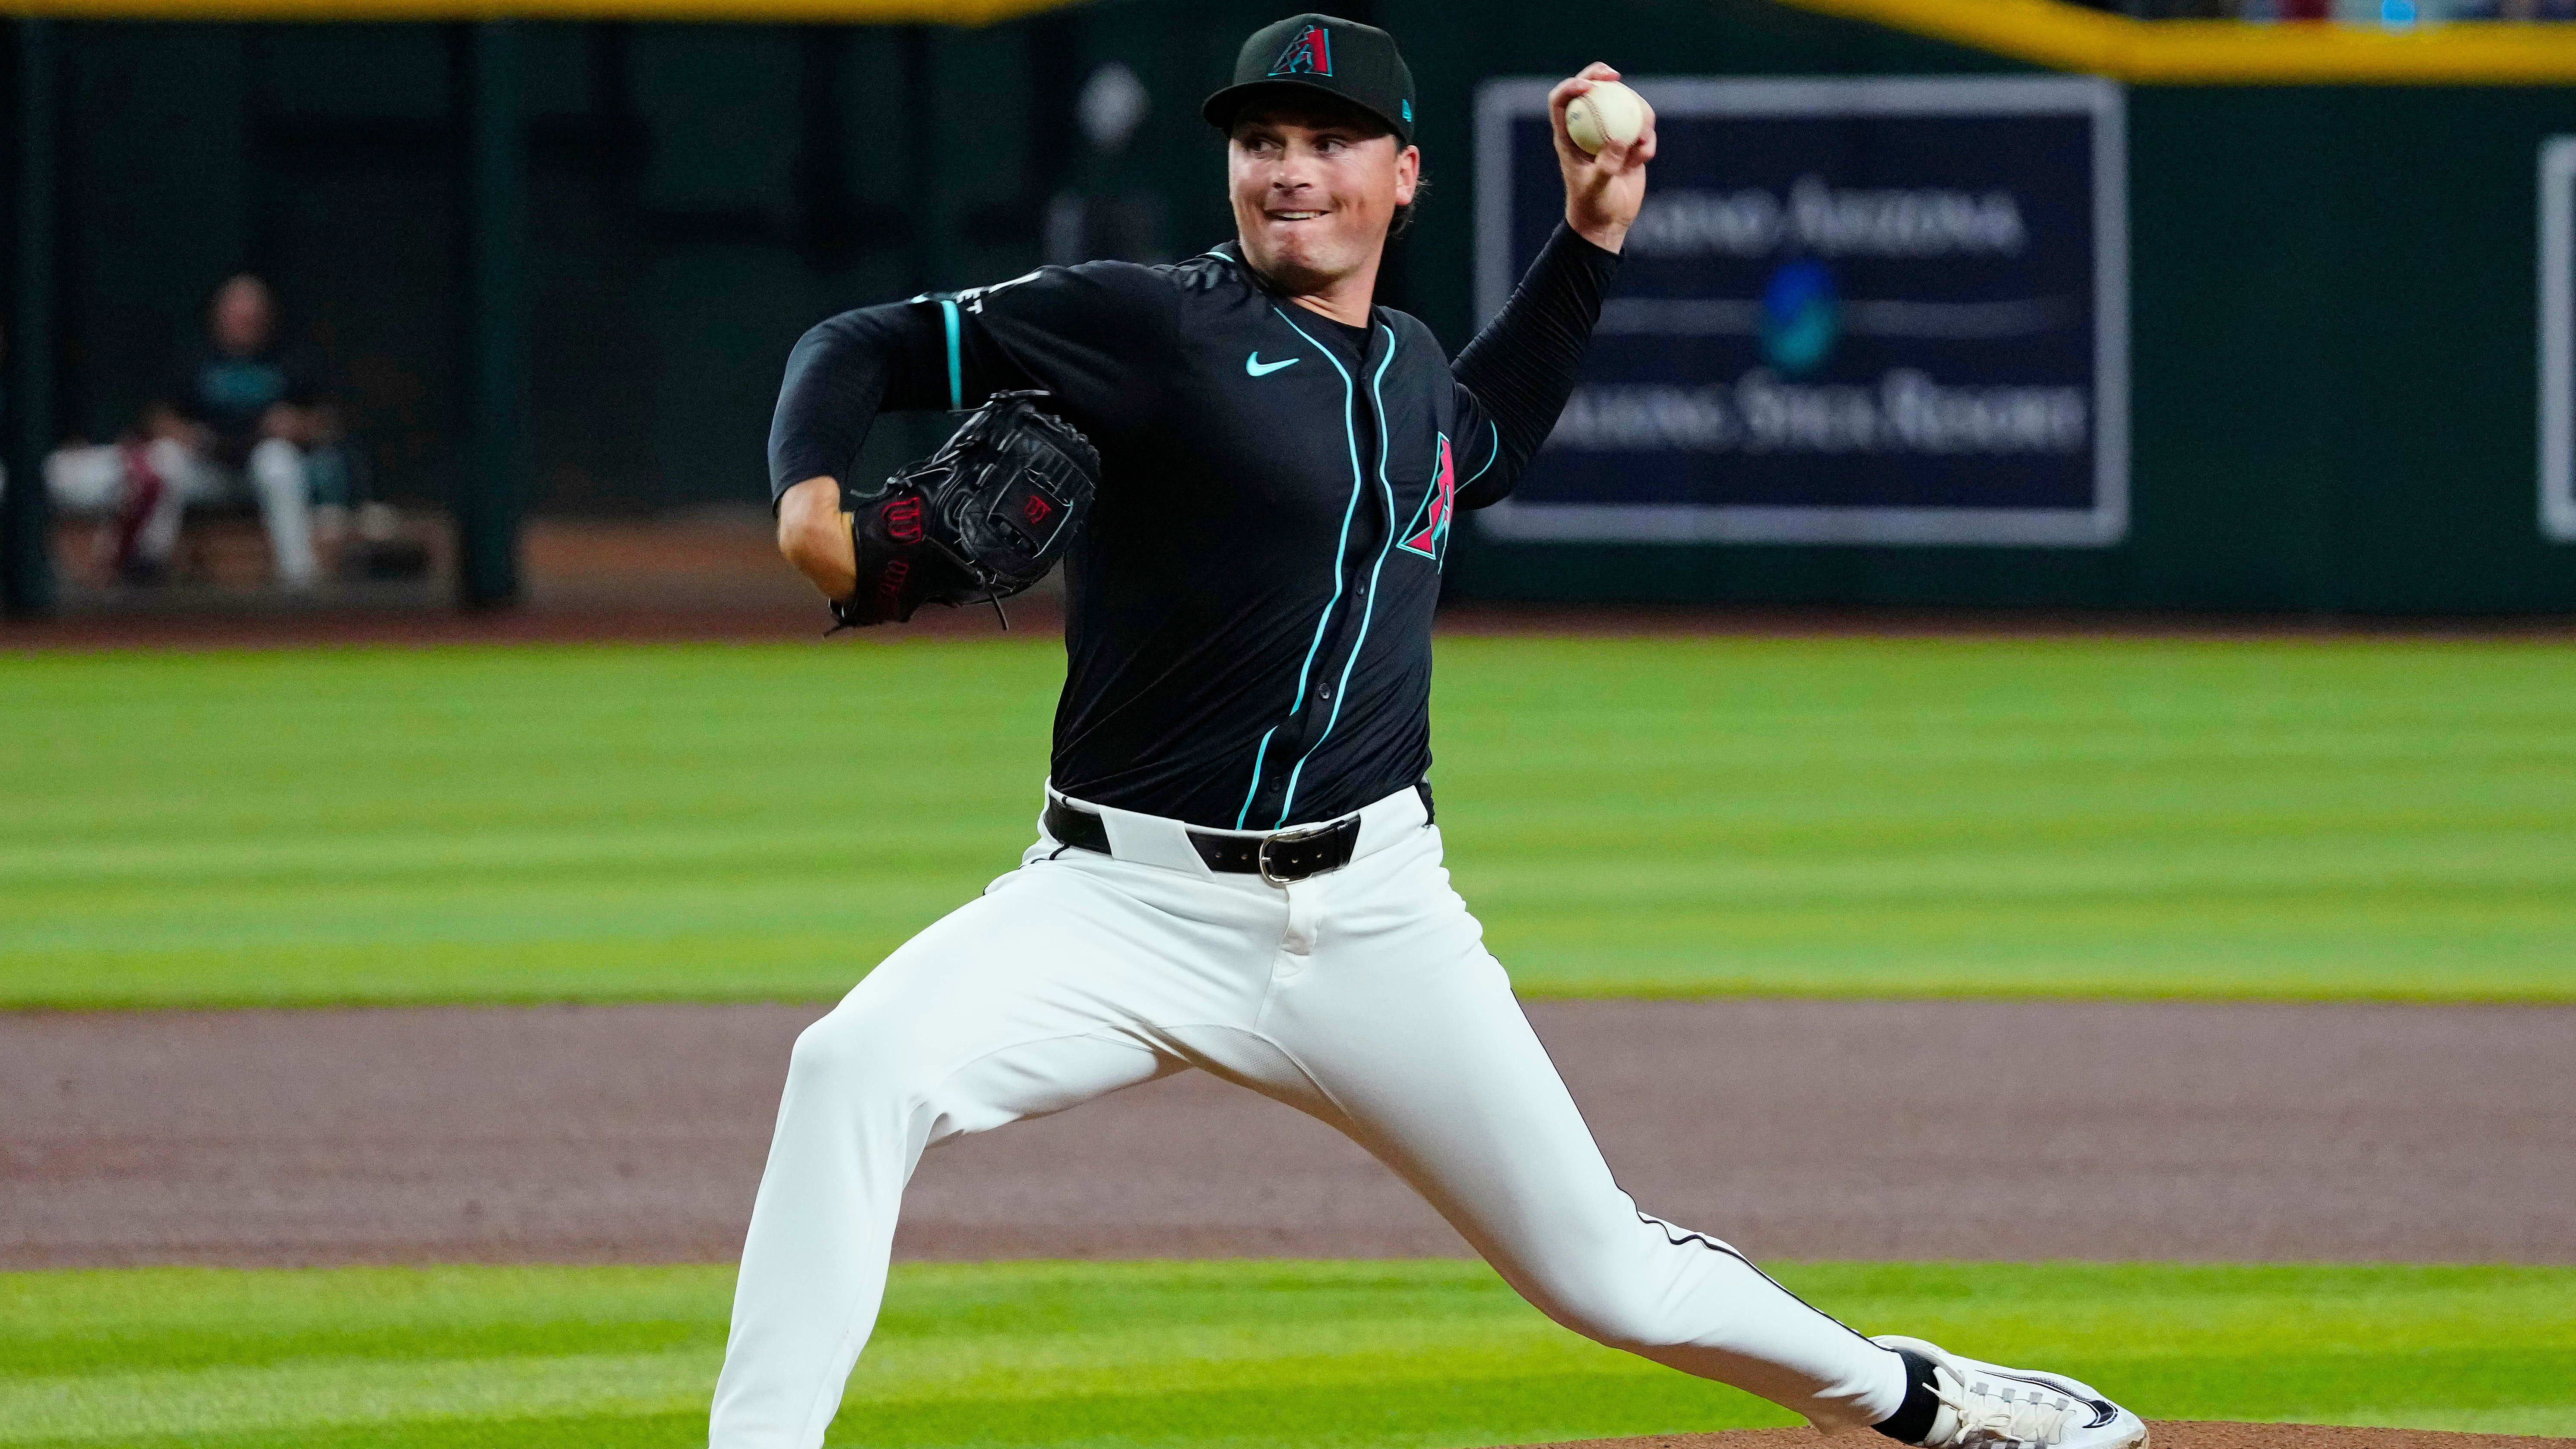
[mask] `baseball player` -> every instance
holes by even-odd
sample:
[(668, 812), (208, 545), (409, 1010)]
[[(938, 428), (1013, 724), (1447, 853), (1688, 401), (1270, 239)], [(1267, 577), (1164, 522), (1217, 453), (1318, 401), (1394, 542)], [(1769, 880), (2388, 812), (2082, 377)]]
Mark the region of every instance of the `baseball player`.
[[(1039, 834), (1016, 869), (893, 953), (797, 1042), (743, 1257), (710, 1436), (715, 1449), (810, 1449), (821, 1442), (879, 1308), (901, 1195), (924, 1148), (1195, 1067), (1300, 1108), (1352, 1137), (1421, 1192), (1512, 1286), (1557, 1322), (1603, 1343), (1764, 1396), (1831, 1430), (1871, 1427), (1908, 1444), (2127, 1449), (2146, 1440), (2139, 1418), (2070, 1378), (1979, 1363), (1911, 1338), (1868, 1339), (1792, 1296), (1726, 1243), (1644, 1213), (1618, 1186), (1444, 868), (1427, 775), (1431, 616), (1455, 513), (1502, 499), (1549, 433), (1570, 389), (1656, 147), (1653, 129), (1588, 156), (1568, 139), (1567, 102), (1618, 73), (1595, 63), (1550, 94), (1566, 216), (1505, 307), (1452, 363), (1422, 323), (1372, 302), (1381, 255), (1419, 186), (1413, 80), (1388, 33), (1307, 13), (1258, 31), (1202, 113), (1225, 133), (1236, 240), (1174, 265), (1092, 263), (839, 315), (808, 332), (791, 357), (769, 444), (783, 550), (849, 620), (901, 615), (868, 606), (909, 576), (878, 562), (921, 510), (861, 492), (846, 478), (875, 414), (890, 408), (968, 409), (995, 393), (1040, 394), (1098, 450), (1098, 492), (1068, 560), (1068, 662)], [(870, 748), (916, 748), (882, 727)]]

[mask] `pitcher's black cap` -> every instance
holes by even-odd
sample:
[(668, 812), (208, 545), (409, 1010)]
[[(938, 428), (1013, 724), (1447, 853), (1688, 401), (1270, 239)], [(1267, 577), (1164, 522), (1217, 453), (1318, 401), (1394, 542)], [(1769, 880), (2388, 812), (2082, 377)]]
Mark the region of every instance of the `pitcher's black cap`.
[(1276, 22), (1251, 35), (1239, 52), (1232, 84), (1206, 98), (1201, 114), (1220, 129), (1229, 129), (1242, 105), (1260, 93), (1278, 90), (1320, 91), (1357, 106), (1379, 118), (1394, 131), (1400, 145), (1412, 145), (1415, 102), (1413, 78), (1391, 35), (1382, 29), (1326, 15), (1309, 12)]

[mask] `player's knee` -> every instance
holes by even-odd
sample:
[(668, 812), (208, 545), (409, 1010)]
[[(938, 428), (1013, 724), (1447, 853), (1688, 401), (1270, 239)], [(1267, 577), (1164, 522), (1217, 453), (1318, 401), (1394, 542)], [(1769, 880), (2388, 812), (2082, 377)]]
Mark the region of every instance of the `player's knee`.
[(182, 441), (166, 437), (153, 440), (143, 451), (148, 466), (166, 482), (175, 484), (196, 468), (196, 456)]
[(126, 469), (118, 449), (85, 445), (60, 449), (48, 455), (43, 465), (45, 484), (56, 505), (68, 510), (88, 512), (113, 510), (121, 500), (126, 483)]
[(265, 489), (301, 488), (305, 481), (303, 453), (292, 442), (278, 438), (269, 438), (259, 443), (251, 452), (249, 462), (255, 480)]
[(1605, 1346), (1651, 1356), (1654, 1352), (1687, 1341), (1692, 1335), (1678, 1325), (1670, 1313), (1641, 1295), (1613, 1293), (1582, 1300), (1574, 1318), (1559, 1320), (1575, 1331)]
[(1561, 1264), (1539, 1281), (1524, 1285), (1523, 1291), (1548, 1317), (1571, 1330), (1604, 1345), (1632, 1352), (1646, 1352), (1680, 1342), (1692, 1336), (1671, 1311), (1668, 1283), (1635, 1271), (1634, 1263), (1623, 1263), (1607, 1253), (1584, 1255)]
[(803, 1030), (791, 1051), (789, 1074), (790, 1090), (819, 1091), (841, 1099), (914, 1096), (923, 1088), (921, 1064), (911, 1046), (911, 1035), (896, 1024), (881, 1024), (864, 1014), (836, 1011)]

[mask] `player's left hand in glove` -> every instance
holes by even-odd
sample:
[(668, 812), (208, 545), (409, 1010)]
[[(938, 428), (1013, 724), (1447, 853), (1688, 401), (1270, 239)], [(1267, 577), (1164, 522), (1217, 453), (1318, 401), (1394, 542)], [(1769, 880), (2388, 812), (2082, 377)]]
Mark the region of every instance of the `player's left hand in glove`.
[(924, 603), (959, 604), (998, 601), (1025, 591), (1041, 580), (1069, 545), (1093, 498), (1100, 468), (1097, 451), (1078, 429), (1041, 407), (1048, 395), (1034, 390), (993, 394), (932, 456), (906, 467), (869, 494), (844, 491), (843, 510), (850, 516), (858, 585), (851, 595), (830, 604), (839, 628), (907, 621)]

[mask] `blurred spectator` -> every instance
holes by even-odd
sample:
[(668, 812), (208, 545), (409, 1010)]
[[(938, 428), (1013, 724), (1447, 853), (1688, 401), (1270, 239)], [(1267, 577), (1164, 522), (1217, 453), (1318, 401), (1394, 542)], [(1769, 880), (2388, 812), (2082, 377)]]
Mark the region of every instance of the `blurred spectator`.
[(1121, 61), (1100, 64), (1089, 74), (1077, 100), (1076, 118), (1086, 146), (1074, 184), (1051, 198), (1043, 228), (1043, 256), (1048, 263), (1063, 265), (1098, 259), (1158, 263), (1169, 259), (1162, 244), (1164, 216), (1160, 194), (1136, 181), (1126, 149), (1151, 110), (1150, 96), (1137, 74)]
[(347, 526), (351, 492), (336, 412), (323, 394), (313, 360), (280, 344), (275, 298), (264, 280), (244, 273), (217, 288), (208, 310), (208, 345), (189, 360), (132, 434), (113, 445), (67, 445), (46, 460), (46, 481), (58, 507), (111, 519), (102, 543), (119, 575), (132, 582), (152, 582), (165, 575), (187, 508), (255, 500), (270, 543), (276, 581), (291, 592), (311, 589), (322, 573), (316, 547), (335, 550)]

